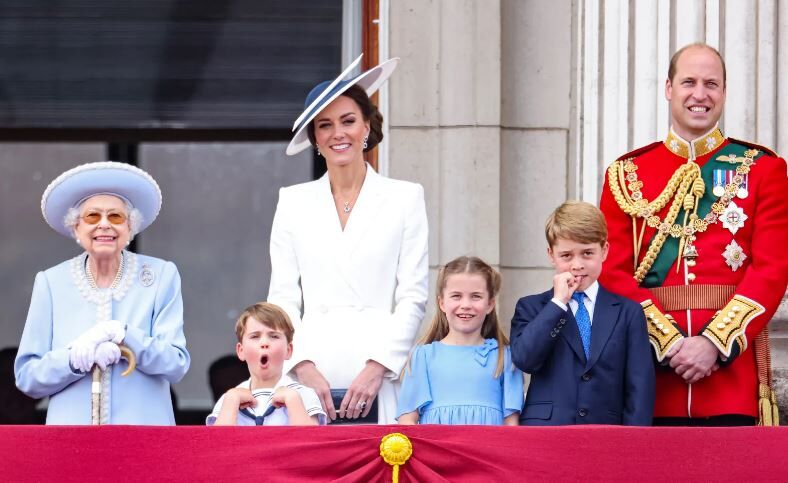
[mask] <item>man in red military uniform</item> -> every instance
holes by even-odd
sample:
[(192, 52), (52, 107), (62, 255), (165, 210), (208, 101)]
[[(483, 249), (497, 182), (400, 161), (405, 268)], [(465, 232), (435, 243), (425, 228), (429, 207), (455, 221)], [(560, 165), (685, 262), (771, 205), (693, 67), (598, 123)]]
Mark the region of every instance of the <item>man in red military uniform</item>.
[(600, 281), (612, 291), (629, 297), (643, 304), (651, 343), (661, 367), (657, 372), (655, 425), (722, 425), (777, 424), (776, 402), (770, 387), (768, 333), (764, 328), (781, 301), (788, 279), (788, 216), (785, 198), (788, 187), (785, 161), (766, 148), (724, 137), (717, 125), (723, 109), (726, 93), (724, 62), (718, 51), (704, 44), (692, 44), (681, 49), (672, 57), (664, 92), (671, 108), (672, 126), (666, 139), (622, 156), (608, 168), (601, 203), (609, 228), (610, 250)]

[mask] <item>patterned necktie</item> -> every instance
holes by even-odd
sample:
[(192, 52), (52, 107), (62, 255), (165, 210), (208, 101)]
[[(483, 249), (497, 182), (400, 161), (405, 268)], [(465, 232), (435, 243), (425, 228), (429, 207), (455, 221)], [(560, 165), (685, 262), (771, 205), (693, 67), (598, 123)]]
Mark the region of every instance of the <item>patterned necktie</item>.
[(575, 314), (575, 317), (583, 345), (584, 351), (586, 356), (586, 360), (588, 360), (589, 356), (591, 336), (591, 320), (587, 309), (584, 303), (585, 293), (583, 292), (574, 292), (572, 298), (578, 303), (578, 308)]

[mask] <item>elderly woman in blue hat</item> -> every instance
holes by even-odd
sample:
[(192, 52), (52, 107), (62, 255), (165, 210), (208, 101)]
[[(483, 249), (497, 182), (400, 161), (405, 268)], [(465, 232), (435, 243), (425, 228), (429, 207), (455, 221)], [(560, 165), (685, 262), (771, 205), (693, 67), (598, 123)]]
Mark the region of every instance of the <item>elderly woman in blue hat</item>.
[[(169, 384), (180, 381), (191, 363), (185, 343), (179, 273), (173, 263), (124, 250), (132, 238), (155, 220), (161, 207), (161, 192), (155, 180), (145, 171), (127, 164), (112, 162), (98, 162), (78, 166), (57, 177), (44, 192), (40, 205), (46, 222), (57, 232), (76, 241), (85, 250), (82, 254), (37, 274), (27, 318), (15, 364), (16, 383), (19, 389), (33, 398), (50, 397), (46, 424), (130, 424), (173, 425), (174, 420)], [(121, 350), (130, 350), (127, 357), (136, 361), (136, 368), (129, 373), (129, 361), (121, 359)]]
[(382, 116), (369, 98), (394, 70), (399, 59), (393, 59), (348, 80), (344, 79), (359, 61), (360, 57), (334, 81), (319, 84), (307, 96), (304, 111), (293, 126), (296, 133), (286, 152), (291, 155), (311, 147), (325, 160), (327, 173), (318, 180), (281, 189), (272, 229), (270, 250), (272, 270), (268, 300), (284, 308), (295, 325), (294, 352), (287, 368), (303, 384), (315, 389), (330, 417), (381, 423), (394, 423), (399, 377), (424, 314), (428, 290), (428, 229), (423, 190), (420, 185), (386, 178), (376, 173), (364, 160), (364, 153), (382, 141)]

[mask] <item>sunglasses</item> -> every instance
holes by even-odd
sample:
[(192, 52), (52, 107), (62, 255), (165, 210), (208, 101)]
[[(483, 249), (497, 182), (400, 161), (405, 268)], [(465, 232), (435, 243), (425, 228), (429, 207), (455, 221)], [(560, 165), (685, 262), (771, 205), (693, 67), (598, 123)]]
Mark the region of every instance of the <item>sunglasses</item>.
[[(111, 224), (116, 225), (120, 225), (125, 223), (127, 219), (126, 215), (122, 213), (115, 212), (111, 212), (106, 214), (107, 219)], [(101, 220), (104, 214), (100, 212), (90, 212), (80, 217), (86, 223), (92, 225), (98, 224)]]

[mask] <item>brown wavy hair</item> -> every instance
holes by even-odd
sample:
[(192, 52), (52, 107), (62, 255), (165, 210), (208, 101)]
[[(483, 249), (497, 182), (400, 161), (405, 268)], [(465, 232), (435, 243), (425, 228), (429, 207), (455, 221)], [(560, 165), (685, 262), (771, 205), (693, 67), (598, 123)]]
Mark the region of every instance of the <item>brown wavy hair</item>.
[[(461, 256), (449, 262), (439, 270), (436, 288), (436, 305), (438, 309), (431, 323), (426, 332), (418, 342), (418, 345), (424, 345), (441, 340), (449, 334), (449, 324), (445, 313), (439, 309), (441, 298), (446, 287), (448, 277), (457, 274), (478, 274), (484, 278), (490, 299), (495, 300), (500, 290), (501, 282), (501, 276), (497, 271), (478, 257)], [(491, 312), (487, 314), (481, 328), (481, 336), (486, 339), (491, 338), (496, 339), (498, 346), (498, 358), (494, 378), (498, 377), (503, 373), (505, 347), (509, 342), (500, 326), (497, 314), (497, 308), (493, 308)]]

